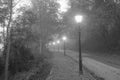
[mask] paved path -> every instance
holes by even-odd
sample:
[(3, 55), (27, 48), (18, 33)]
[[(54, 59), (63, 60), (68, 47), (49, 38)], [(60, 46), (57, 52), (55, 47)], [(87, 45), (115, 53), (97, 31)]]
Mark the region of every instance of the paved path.
[(53, 67), (51, 71), (51, 73), (47, 80), (96, 80), (94, 79), (84, 70), (84, 75), (79, 75), (78, 70), (78, 63), (74, 62), (73, 60), (68, 57), (63, 55), (62, 53), (56, 53), (58, 52), (54, 53), (54, 57), (52, 61), (53, 63)]
[[(82, 57), (83, 57), (82, 60), (85, 67), (91, 71), (99, 78), (101, 79), (99, 80), (120, 80), (120, 69), (115, 67), (112, 66), (110, 66), (115, 64), (111, 63), (111, 65), (109, 65), (110, 63), (109, 62), (111, 62), (113, 60), (114, 63), (114, 59), (116, 62), (117, 58), (116, 60), (114, 58), (116, 57), (111, 57), (111, 61), (110, 59), (110, 57), (109, 59), (108, 56), (103, 55), (105, 56), (101, 57), (103, 56), (93, 56), (95, 55), (91, 56), (90, 54), (82, 53), (83, 54)], [(78, 61), (79, 57), (78, 59), (78, 53), (77, 53), (73, 51), (67, 51), (67, 56), (72, 57), (74, 60)], [(107, 60), (104, 58), (108, 58)], [(110, 61), (108, 62), (106, 61)]]

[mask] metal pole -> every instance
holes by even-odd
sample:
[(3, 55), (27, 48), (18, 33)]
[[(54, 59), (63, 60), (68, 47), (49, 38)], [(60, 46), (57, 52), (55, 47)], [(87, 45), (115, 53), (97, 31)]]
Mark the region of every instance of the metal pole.
[(79, 74), (82, 75), (83, 73), (82, 65), (82, 61), (81, 48), (81, 30), (79, 25)]
[(58, 53), (59, 51), (59, 43), (58, 45)]
[(64, 57), (66, 55), (65, 44), (65, 40), (64, 43)]

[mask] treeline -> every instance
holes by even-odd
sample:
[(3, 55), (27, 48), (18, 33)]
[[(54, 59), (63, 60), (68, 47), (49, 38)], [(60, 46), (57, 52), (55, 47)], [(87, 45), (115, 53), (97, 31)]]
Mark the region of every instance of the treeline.
[[(45, 48), (44, 51), (40, 52), (39, 49), (40, 49), (39, 40), (39, 35), (36, 34), (38, 33), (33, 32), (32, 28), (33, 26), (31, 25), (35, 24), (36, 20), (37, 19), (35, 14), (32, 11), (28, 10), (29, 11), (25, 11), (22, 16), (18, 16), (16, 20), (13, 21), (10, 30), (10, 36), (9, 38), (5, 37), (6, 38), (4, 42), (4, 47), (2, 55), (0, 57), (0, 79), (4, 79), (5, 63), (7, 53), (8, 45), (8, 40), (10, 40), (10, 45), (9, 60), (8, 65), (9, 63), (8, 70), (9, 80), (21, 80), (26, 78), (27, 76), (29, 80), (30, 79), (34, 78), (35, 80), (34, 76), (40, 76), (35, 78), (37, 79), (40, 78), (44, 80), (47, 76), (48, 75), (51, 68), (51, 66), (49, 62), (47, 60), (47, 56), (45, 54), (51, 53), (44, 47)], [(36, 47), (36, 51), (33, 51), (32, 52), (33, 48), (35, 50)], [(30, 71), (33, 70), (33, 72)], [(30, 75), (33, 74), (32, 76)], [(37, 68), (37, 72), (36, 70)]]
[(75, 39), (76, 43), (73, 48), (75, 48), (78, 43), (77, 41), (78, 37), (77, 38), (78, 34), (74, 33), (79, 30), (78, 29), (74, 26), (79, 26), (75, 23), (74, 24), (70, 22), (70, 16), (74, 16), (77, 12), (78, 13), (84, 16), (83, 21), (83, 22), (78, 25), (81, 26), (82, 32), (82, 46), (83, 50), (96, 51), (119, 51), (120, 49), (120, 36), (119, 38), (120, 32), (120, 1), (118, 0), (73, 0), (75, 1), (70, 1), (72, 2), (72, 6), (67, 16), (69, 23), (69, 24), (73, 25), (71, 26), (76, 28), (76, 29), (70, 31), (71, 34), (69, 35), (74, 36), (74, 41)]
[(94, 50), (99, 51), (117, 51), (115, 50), (119, 51), (120, 47), (120, 36), (119, 38), (120, 32), (120, 7), (119, 9), (120, 4), (119, 4), (113, 0), (95, 0), (93, 4), (93, 6), (88, 15), (89, 15), (89, 19), (91, 20), (87, 22), (89, 22), (86, 31), (88, 33), (87, 35), (84, 43), (83, 46), (86, 47), (86, 48), (94, 51)]
[[(53, 16), (51, 17), (50, 13), (47, 11), (51, 8), (47, 5), (50, 4), (50, 1), (45, 4), (46, 5), (42, 4), (40, 6), (33, 3), (34, 7), (30, 9), (25, 8), (27, 7), (22, 7), (18, 9), (18, 13), (22, 13), (22, 14), (15, 16), (17, 18), (14, 18), (13, 13), (14, 15), (13, 9), (14, 11), (14, 7), (12, 7), (9, 3), (10, 1), (14, 1), (12, 0), (9, 1), (5, 3), (2, 3), (2, 5), (0, 8), (0, 22), (2, 29), (3, 27), (3, 32), (0, 34), (2, 35), (1, 40), (2, 44), (4, 45), (2, 50), (1, 53), (2, 54), (0, 57), (0, 79), (3, 80), (5, 77), (5, 68), (6, 60), (7, 56), (9, 56), (8, 60), (8, 79), (11, 80), (33, 80), (37, 79), (44, 80), (46, 79), (50, 71), (51, 67), (49, 60), (52, 56), (52, 53), (47, 49), (46, 44), (49, 40), (50, 33), (52, 33), (54, 28), (52, 29), (51, 29), (54, 24), (56, 24), (55, 19), (54, 21)], [(40, 3), (43, 2), (44, 4), (44, 0), (41, 1), (37, 0), (35, 1)], [(38, 12), (37, 12), (38, 7), (40, 9), (42, 9)], [(11, 24), (8, 26), (9, 22)], [(35, 9), (36, 11), (34, 11)], [(51, 14), (53, 14), (52, 12)], [(49, 29), (49, 31), (47, 30)], [(13, 16), (10, 16), (11, 15)], [(47, 24), (49, 25), (46, 25)], [(48, 29), (47, 28), (48, 26)], [(8, 54), (9, 52), (9, 55)]]

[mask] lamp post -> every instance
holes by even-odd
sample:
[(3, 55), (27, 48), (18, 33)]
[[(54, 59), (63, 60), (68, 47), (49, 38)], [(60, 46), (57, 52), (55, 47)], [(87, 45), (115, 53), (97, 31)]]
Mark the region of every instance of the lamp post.
[(60, 40), (57, 40), (58, 47), (58, 51), (59, 53), (59, 48)]
[[(79, 74), (83, 75), (81, 74), (83, 74), (83, 68), (82, 70), (83, 65), (82, 67), (82, 61), (81, 48), (81, 29), (79, 24), (79, 35), (78, 33), (79, 37)], [(75, 20), (78, 24), (82, 22), (83, 18), (83, 16), (81, 15), (76, 15), (75, 18)]]
[(53, 46), (54, 45), (57, 43), (53, 42)]
[(55, 46), (57, 44), (55, 42), (51, 43), (53, 44), (53, 48), (54, 48), (53, 50), (55, 50)]
[(65, 42), (67, 39), (67, 37), (65, 36), (63, 36), (62, 39), (64, 43), (64, 57), (66, 55), (66, 51)]

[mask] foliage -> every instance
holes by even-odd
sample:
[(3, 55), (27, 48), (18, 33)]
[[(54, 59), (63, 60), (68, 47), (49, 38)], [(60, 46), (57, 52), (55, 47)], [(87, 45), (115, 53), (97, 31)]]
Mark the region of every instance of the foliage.
[[(17, 73), (18, 72), (29, 71), (27, 70), (31, 69), (33, 60), (34, 60), (34, 57), (30, 51), (30, 50), (24, 47), (19, 48), (21, 49), (16, 49), (13, 47), (13, 50), (11, 48), (11, 51), (13, 51), (15, 52), (9, 52), (13, 54), (11, 55), (10, 56), (10, 60), (9, 65), (10, 63), (9, 67), (9, 71), (13, 74)], [(16, 53), (15, 49), (16, 50), (18, 51)]]
[(22, 79), (29, 80), (35, 80), (36, 79), (45, 80), (49, 74), (52, 66), (51, 66), (50, 62), (47, 61), (46, 58), (45, 59), (43, 55), (39, 55), (39, 56), (35, 62), (34, 60), (34, 63), (32, 65), (34, 64), (34, 67), (30, 70), (28, 72), (24, 72), (16, 74), (17, 75), (13, 76), (15, 77), (10, 80), (24, 80)]
[(8, 7), (7, 6), (5, 7), (1, 7), (0, 10), (0, 23), (4, 23), (4, 22), (7, 17), (8, 11)]
[[(76, 0), (70, 2), (72, 2), (72, 7), (67, 16), (70, 25), (75, 26), (75, 24), (71, 23), (69, 20), (72, 20), (69, 18), (77, 13), (80, 13), (84, 15), (85, 15), (84, 21), (83, 24), (79, 24), (84, 27), (82, 27), (82, 46), (84, 49), (96, 51), (106, 51), (119, 50), (120, 48), (120, 36), (119, 38), (120, 30), (120, 25), (119, 20), (120, 22), (120, 14), (119, 16), (120, 7), (119, 9), (120, 4), (116, 2), (114, 1), (116, 0), (79, 0), (80, 1)], [(75, 30), (72, 30), (72, 33), (75, 32), (76, 28)], [(73, 35), (74, 36), (77, 34)], [(77, 39), (76, 37), (75, 39)]]
[[(29, 71), (36, 66), (36, 69), (37, 67), (38, 71), (36, 71), (34, 76), (39, 76), (43, 78), (47, 77), (46, 76), (46, 74), (48, 74), (50, 70), (49, 62), (46, 61), (46, 60), (50, 55), (48, 57), (48, 54), (44, 55), (45, 56), (41, 55), (37, 56), (40, 58), (37, 60), (33, 58), (35, 58), (34, 55), (36, 55), (32, 52), (32, 48), (35, 46), (31, 44), (34, 43), (36, 43), (35, 47), (39, 47), (39, 43), (40, 39), (44, 41), (44, 46), (43, 53), (47, 53), (45, 49), (45, 43), (48, 39), (49, 35), (55, 31), (56, 30), (56, 26), (58, 23), (57, 19), (56, 21), (56, 15), (55, 17), (56, 11), (55, 5), (56, 7), (56, 5), (47, 0), (42, 0), (37, 2), (41, 4), (42, 5), (36, 4), (38, 5), (34, 4), (34, 5), (38, 6), (37, 8), (35, 7), (26, 11), (27, 10), (23, 8), (19, 9), (22, 10), (22, 15), (19, 15), (16, 19), (12, 19), (10, 26), (10, 31), (7, 32), (10, 32), (10, 36), (9, 38), (7, 34), (6, 37), (7, 39), (5, 44), (2, 58), (4, 58), (2, 62), (5, 62), (5, 57), (7, 53), (8, 43), (7, 41), (10, 41), (10, 50), (9, 67), (9, 73), (12, 75), (14, 75), (20, 72), (27, 72)], [(6, 15), (5, 18), (0, 18), (1, 20), (1, 24), (4, 20), (5, 23), (6, 19)], [(38, 31), (34, 31), (36, 30), (35, 27), (39, 27), (39, 29), (37, 28)], [(2, 68), (3, 64), (1, 63), (0, 69)], [(2, 10), (1, 12), (6, 12)], [(8, 13), (9, 15), (9, 10), (8, 9)], [(10, 16), (8, 15), (7, 15), (8, 18)], [(40, 54), (40, 52), (36, 53), (39, 54)], [(35, 74), (38, 73), (39, 73), (39, 75)], [(50, 5), (52, 7), (49, 7)], [(49, 6), (48, 5), (49, 3)], [(38, 10), (40, 11), (37, 11)], [(38, 26), (35, 26), (36, 25)]]
[[(119, 40), (120, 40), (118, 36), (120, 34), (119, 31), (120, 30), (119, 27), (120, 24), (119, 23), (120, 18), (118, 17), (120, 16), (118, 11), (119, 9), (119, 8), (116, 3), (106, 0), (107, 1), (102, 1), (101, 4), (97, 5), (99, 3), (99, 1), (95, 1), (97, 2), (94, 4), (98, 6), (94, 6), (93, 10), (91, 11), (92, 13), (92, 18), (91, 16), (92, 20), (90, 21), (91, 27), (92, 25), (95, 31), (93, 32), (96, 32), (92, 34), (94, 34), (99, 33), (95, 36), (92, 37), (96, 37), (97, 39), (101, 39), (98, 41), (103, 44), (103, 48), (107, 49), (105, 50), (110, 50), (114, 49), (119, 46)], [(99, 49), (99, 44), (98, 47)], [(98, 28), (95, 28), (96, 27)]]
[(0, 74), (1, 76), (4, 70), (4, 62), (2, 57), (0, 57)]
[[(25, 71), (30, 69), (32, 67), (31, 64), (34, 59), (34, 57), (32, 53), (31, 54), (31, 50), (26, 46), (29, 44), (30, 44), (30, 42), (35, 40), (37, 37), (33, 35), (32, 31), (31, 33), (31, 29), (29, 25), (29, 24), (31, 25), (34, 23), (29, 21), (32, 21), (30, 20), (35, 18), (31, 17), (30, 13), (28, 12), (27, 11), (25, 15), (30, 16), (28, 17), (24, 17), (22, 18), (21, 16), (21, 22), (24, 20), (24, 23), (21, 23), (16, 21), (14, 23), (14, 27), (11, 28), (11, 33), (10, 38), (11, 42), (10, 47), (10, 56), (9, 65), (10, 63), (9, 67), (9, 71), (13, 74), (15, 74), (17, 72)], [(5, 46), (4, 53), (5, 56), (6, 54), (6, 52), (7, 46)], [(18, 27), (18, 24), (22, 24), (20, 25)], [(19, 20), (20, 22), (20, 19)]]
[(35, 30), (37, 28), (37, 32), (40, 34), (41, 38), (41, 40), (46, 42), (47, 40), (48, 42), (49, 37), (53, 34), (57, 32), (58, 32), (58, 28), (61, 23), (59, 20), (57, 15), (58, 11), (57, 8), (58, 10), (58, 4), (53, 0), (32, 0), (33, 2), (33, 6), (32, 10), (33, 10), (36, 15), (37, 13), (37, 16), (38, 20), (36, 25), (37, 27), (33, 29)]

